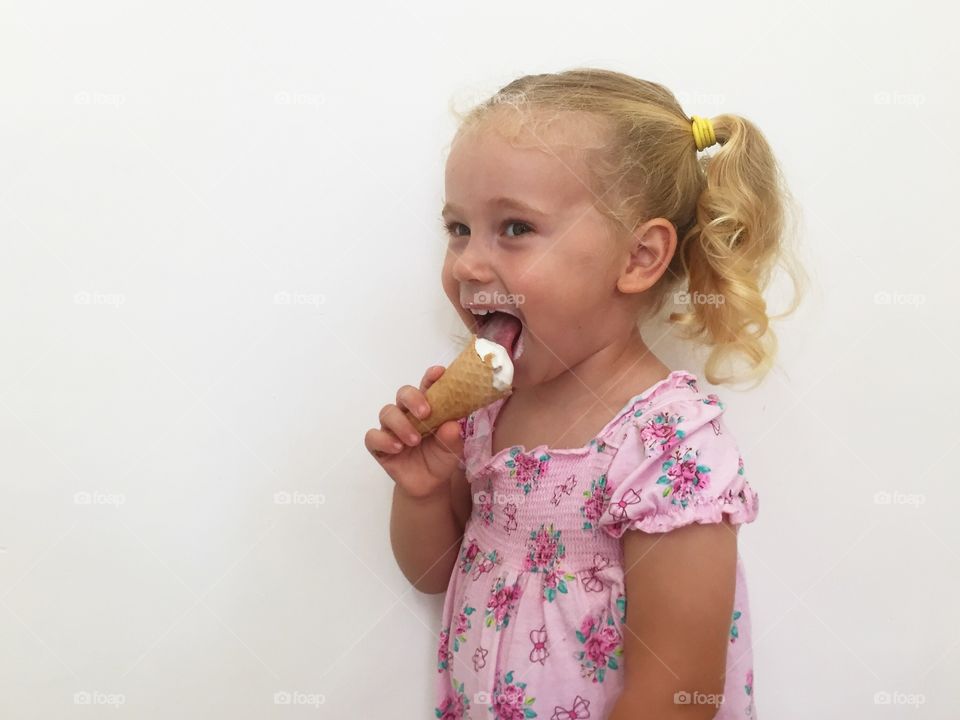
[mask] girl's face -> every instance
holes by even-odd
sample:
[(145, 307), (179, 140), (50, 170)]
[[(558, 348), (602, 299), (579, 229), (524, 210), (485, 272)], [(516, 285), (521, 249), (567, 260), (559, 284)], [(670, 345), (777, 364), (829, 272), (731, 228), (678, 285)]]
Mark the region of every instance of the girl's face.
[(587, 173), (568, 152), (515, 147), (490, 126), (457, 137), (446, 163), (444, 220), (449, 238), (442, 274), (443, 289), (466, 326), (474, 333), (479, 328), (468, 306), (512, 307), (522, 323), (522, 356), (515, 361), (514, 387), (527, 387), (545, 382), (576, 366), (635, 325), (635, 310), (615, 285), (630, 256), (627, 246), (616, 241), (598, 208), (602, 206), (587, 184)]

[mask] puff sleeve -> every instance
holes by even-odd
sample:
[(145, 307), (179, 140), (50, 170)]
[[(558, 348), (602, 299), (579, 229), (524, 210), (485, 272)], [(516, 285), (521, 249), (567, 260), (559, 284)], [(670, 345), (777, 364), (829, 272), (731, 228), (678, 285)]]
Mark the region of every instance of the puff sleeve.
[(606, 482), (610, 496), (597, 525), (617, 539), (630, 529), (653, 533), (664, 532), (693, 523), (717, 523), (725, 516), (734, 524), (754, 521), (759, 509), (758, 497), (745, 478), (742, 458), (737, 445), (722, 417), (724, 406), (715, 395), (699, 395), (668, 401), (665, 406), (631, 419), (625, 426), (620, 444), (608, 468)]

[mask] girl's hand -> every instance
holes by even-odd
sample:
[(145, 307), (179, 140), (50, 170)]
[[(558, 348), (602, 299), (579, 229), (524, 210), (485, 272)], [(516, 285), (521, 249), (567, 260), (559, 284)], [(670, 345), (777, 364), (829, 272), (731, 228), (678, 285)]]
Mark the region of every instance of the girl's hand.
[[(424, 375), (419, 389), (406, 384), (397, 391), (396, 404), (387, 404), (379, 413), (380, 429), (369, 429), (365, 436), (365, 447), (403, 491), (413, 497), (424, 498), (449, 489), (450, 479), (463, 460), (463, 441), (460, 435), (460, 427), (457, 421), (444, 422), (433, 433), (422, 437), (404, 413), (404, 408), (422, 420), (429, 416), (430, 408), (424, 393), (445, 371), (444, 366), (430, 366)], [(418, 408), (426, 408), (425, 412), (418, 412)]]

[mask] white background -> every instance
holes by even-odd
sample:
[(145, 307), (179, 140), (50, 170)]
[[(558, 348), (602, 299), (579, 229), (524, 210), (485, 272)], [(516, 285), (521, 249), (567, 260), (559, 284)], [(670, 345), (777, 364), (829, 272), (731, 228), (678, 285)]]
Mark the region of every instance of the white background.
[[(417, 384), (426, 366), (451, 360), (458, 321), (439, 287), (443, 161), (455, 127), (448, 103), (465, 107), (522, 74), (594, 65), (626, 72), (670, 86), (688, 114), (740, 113), (759, 125), (775, 149), (803, 210), (803, 253), (814, 283), (800, 313), (777, 327), (783, 350), (776, 370), (755, 390), (704, 387), (719, 392), (761, 502), (761, 516), (740, 534), (753, 612), (756, 708), (761, 718), (957, 717), (960, 658), (957, 459), (958, 251), (953, 218), (958, 164), (955, 19), (921, 5), (580, 3), (363, 5), (85, 2), (6, 2), (0, 27), (0, 308), (0, 716), (7, 718), (432, 717), (440, 598), (412, 591), (395, 565), (387, 538), (391, 482), (366, 453), (362, 437), (402, 384)], [(703, 371), (686, 349), (666, 339), (655, 349), (672, 367)], [(296, 692), (320, 705), (276, 705), (277, 692)], [(275, 493), (301, 493), (290, 505), (276, 502)]]

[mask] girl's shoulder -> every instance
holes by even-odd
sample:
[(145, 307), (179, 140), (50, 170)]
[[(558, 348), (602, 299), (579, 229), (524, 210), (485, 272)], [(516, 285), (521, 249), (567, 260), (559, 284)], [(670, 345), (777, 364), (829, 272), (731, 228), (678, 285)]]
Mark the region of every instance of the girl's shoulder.
[(627, 428), (639, 422), (643, 422), (670, 407), (692, 402), (697, 403), (714, 404), (723, 409), (723, 405), (718, 396), (712, 393), (704, 394), (701, 390), (698, 377), (693, 373), (683, 369), (671, 371), (669, 375), (628, 400), (623, 407), (602, 430), (597, 439), (615, 448), (619, 447)]

